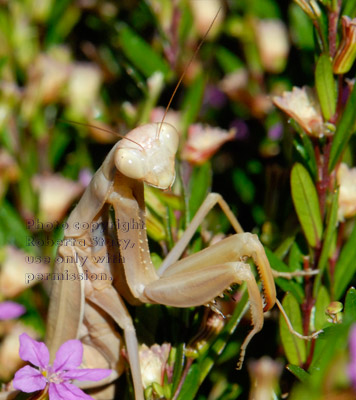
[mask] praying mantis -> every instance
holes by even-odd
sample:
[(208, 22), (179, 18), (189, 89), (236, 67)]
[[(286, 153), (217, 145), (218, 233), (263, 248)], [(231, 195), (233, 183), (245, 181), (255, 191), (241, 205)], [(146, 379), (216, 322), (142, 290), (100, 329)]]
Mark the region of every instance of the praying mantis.
[[(110, 378), (115, 379), (120, 371), (120, 339), (111, 324), (105, 324), (104, 319), (108, 316), (122, 329), (132, 375), (136, 399), (144, 399), (143, 394), (137, 341), (133, 323), (122, 298), (130, 302), (160, 304), (177, 307), (190, 307), (213, 304), (214, 300), (232, 285), (246, 282), (250, 300), (253, 328), (241, 346), (241, 364), (247, 344), (263, 325), (263, 312), (274, 306), (276, 295), (273, 274), (262, 245), (256, 235), (248, 233), (238, 233), (199, 252), (179, 260), (182, 253), (197, 228), (205, 216), (216, 203), (220, 204), (236, 231), (241, 231), (239, 224), (220, 195), (213, 193), (207, 197), (184, 234), (169, 254), (157, 273), (151, 261), (145, 227), (144, 183), (163, 189), (171, 187), (175, 178), (174, 160), (178, 145), (178, 133), (173, 127), (165, 122), (140, 126), (133, 130), (112, 149), (67, 221), (68, 227), (65, 231), (65, 237), (92, 243), (92, 236), (100, 234), (100, 229), (74, 229), (73, 226), (95, 225), (99, 227), (108, 220), (109, 205), (113, 208), (116, 220), (124, 221), (133, 220), (141, 227), (124, 234), (118, 228), (117, 233), (119, 243), (125, 234), (137, 248), (124, 250), (121, 265), (111, 265), (107, 262), (98, 263), (93, 260), (100, 256), (117, 250), (105, 245), (80, 247), (63, 246), (59, 248), (55, 272), (63, 272), (64, 267), (70, 274), (86, 271), (89, 275), (105, 273), (111, 278), (107, 280), (54, 281), (48, 318), (47, 343), (52, 359), (62, 342), (79, 337), (85, 346), (84, 359), (93, 360), (98, 364), (117, 371)], [(262, 297), (250, 266), (243, 259), (252, 257), (259, 271), (264, 288)], [(81, 266), (80, 260), (87, 260)]]
[[(203, 203), (183, 235), (162, 263), (157, 273), (151, 261), (145, 225), (144, 183), (165, 190), (172, 186), (175, 176), (174, 162), (178, 144), (178, 134), (174, 127), (166, 122), (145, 124), (134, 129), (113, 147), (68, 219), (65, 239), (81, 240), (93, 244), (93, 236), (102, 235), (101, 245), (89, 245), (81, 247), (63, 246), (59, 247), (55, 272), (62, 273), (64, 268), (70, 273), (105, 274), (111, 278), (106, 280), (54, 281), (48, 319), (47, 342), (52, 359), (61, 344), (67, 340), (75, 338), (81, 339), (84, 345), (84, 364), (87, 368), (94, 361), (96, 366), (114, 369), (112, 375), (102, 384), (111, 382), (118, 377), (122, 370), (122, 359), (120, 355), (122, 340), (113, 326), (112, 320), (122, 329), (133, 381), (136, 400), (144, 400), (137, 340), (134, 325), (123, 299), (133, 304), (142, 303), (160, 304), (177, 307), (192, 307), (204, 305), (214, 308), (214, 300), (232, 285), (246, 283), (249, 296), (253, 328), (241, 345), (239, 367), (242, 363), (247, 345), (255, 334), (262, 329), (264, 318), (263, 313), (272, 308), (276, 301), (276, 292), (273, 274), (263, 247), (256, 235), (242, 232), (242, 228), (224, 200), (219, 194), (211, 193)], [(205, 216), (216, 204), (220, 205), (237, 233), (199, 252), (181, 259), (182, 253)], [(96, 262), (97, 257), (119, 251), (105, 239), (115, 233), (119, 243), (126, 237), (137, 246), (121, 251), (122, 259), (118, 262)], [(125, 233), (118, 229), (108, 229), (105, 233), (99, 227), (108, 226), (110, 206), (114, 209), (115, 221), (135, 221), (138, 228)], [(258, 270), (263, 286), (262, 296), (247, 259), (252, 258)], [(99, 399), (114, 398), (106, 391), (97, 395)], [(83, 225), (85, 229), (73, 229)]]

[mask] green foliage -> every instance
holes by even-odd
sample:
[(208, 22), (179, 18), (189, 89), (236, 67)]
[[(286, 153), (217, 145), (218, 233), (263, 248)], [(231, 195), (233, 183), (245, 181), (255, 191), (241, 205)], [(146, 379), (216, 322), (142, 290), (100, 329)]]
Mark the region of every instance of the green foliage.
[[(302, 339), (298, 338), (292, 334), (289, 330), (287, 325), (281, 313), (279, 318), (280, 326), (280, 333), (281, 339), (285, 352), (287, 358), (290, 364), (301, 365), (305, 362), (306, 358), (306, 343)], [(295, 298), (290, 292), (283, 298), (282, 305), (293, 327), (298, 333), (302, 333), (302, 317), (299, 304)]]
[(356, 239), (356, 225), (355, 225), (351, 234), (344, 246), (338, 259), (335, 270), (334, 291), (335, 299), (340, 299), (343, 294), (345, 290), (348, 286), (356, 271), (355, 261), (356, 253), (355, 243)]
[(337, 126), (330, 154), (329, 171), (333, 170), (346, 148), (348, 144), (350, 138), (353, 133), (356, 120), (356, 116), (354, 111), (356, 106), (356, 89), (353, 88), (348, 100), (344, 111)]
[(128, 26), (122, 24), (118, 30), (118, 40), (123, 52), (133, 65), (148, 78), (158, 71), (162, 72), (165, 77), (169, 74), (169, 68), (166, 62), (138, 35)]
[(322, 224), (317, 193), (312, 180), (308, 172), (301, 164), (298, 163), (293, 166), (291, 173), (291, 190), (293, 201), (299, 220), (310, 246), (315, 247), (320, 241), (322, 233)]
[(316, 65), (315, 78), (315, 82), (322, 111), (325, 120), (329, 120), (333, 116), (335, 112), (336, 102), (336, 93), (334, 80), (332, 70), (332, 66), (330, 60), (329, 55), (325, 54), (322, 54), (319, 59)]

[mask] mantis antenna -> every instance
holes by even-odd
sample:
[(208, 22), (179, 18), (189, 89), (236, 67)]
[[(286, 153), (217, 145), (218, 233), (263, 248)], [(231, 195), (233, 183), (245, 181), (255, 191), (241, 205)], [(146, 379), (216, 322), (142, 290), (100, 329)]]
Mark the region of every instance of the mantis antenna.
[(96, 129), (106, 132), (111, 133), (123, 139), (125, 139), (139, 146), (144, 152), (144, 150), (143, 146), (131, 139), (114, 131), (93, 125), (92, 124), (82, 123), (75, 121), (63, 119), (59, 119), (59, 121), (86, 127), (90, 127)]
[(158, 131), (158, 138), (161, 131), (162, 125), (164, 121), (169, 110), (170, 106), (177, 91), (188, 69), (198, 53), (202, 45), (206, 39), (219, 14), (221, 10), (221, 7), (220, 7), (213, 19), (209, 27), (205, 33), (203, 37), (196, 48), (193, 54), (180, 77), (180, 78), (174, 90), (166, 108)]

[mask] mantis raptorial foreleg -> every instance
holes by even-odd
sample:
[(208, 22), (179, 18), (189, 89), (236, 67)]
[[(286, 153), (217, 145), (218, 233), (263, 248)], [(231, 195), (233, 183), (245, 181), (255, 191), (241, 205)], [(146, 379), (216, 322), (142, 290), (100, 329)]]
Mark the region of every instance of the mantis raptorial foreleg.
[[(164, 278), (167, 274), (183, 272), (184, 267), (179, 263), (175, 263), (178, 260), (197, 229), (206, 216), (217, 203), (219, 205), (235, 230), (239, 234), (243, 234), (243, 230), (240, 224), (225, 201), (219, 193), (210, 193), (204, 201), (181, 238), (164, 260), (158, 272)], [(272, 278), (281, 277), (288, 279), (298, 276), (308, 276), (317, 274), (319, 270), (307, 271), (281, 272), (271, 269), (267, 260), (265, 260), (263, 268), (259, 270), (263, 284), (267, 293), (271, 293), (271, 297), (275, 298), (277, 305), (283, 316), (291, 333), (302, 339), (309, 340), (318, 336), (321, 332), (321, 330), (310, 335), (305, 336), (294, 330), (290, 321), (281, 304), (276, 297), (274, 282)], [(242, 364), (247, 345), (254, 335), (262, 328), (263, 320), (257, 320), (255, 315), (259, 315), (254, 308), (255, 304), (251, 302), (252, 320), (254, 327), (245, 340), (241, 347), (239, 366)], [(241, 237), (237, 236), (235, 240), (240, 241)], [(253, 292), (249, 291), (250, 300)], [(223, 255), (225, 249), (221, 249)], [(251, 250), (245, 253), (251, 254)], [(234, 256), (230, 253), (232, 260)], [(268, 272), (271, 271), (272, 275)]]

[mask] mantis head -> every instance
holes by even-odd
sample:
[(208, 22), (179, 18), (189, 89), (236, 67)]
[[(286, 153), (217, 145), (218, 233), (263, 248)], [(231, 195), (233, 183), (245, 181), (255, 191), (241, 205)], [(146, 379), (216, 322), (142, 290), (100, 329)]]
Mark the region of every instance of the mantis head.
[(124, 175), (130, 178), (140, 180), (152, 186), (162, 189), (166, 189), (172, 186), (175, 178), (175, 170), (174, 163), (179, 141), (179, 137), (178, 133), (174, 127), (167, 123), (151, 123), (140, 126), (129, 132), (126, 136), (118, 145), (115, 157), (115, 164), (118, 170)]

